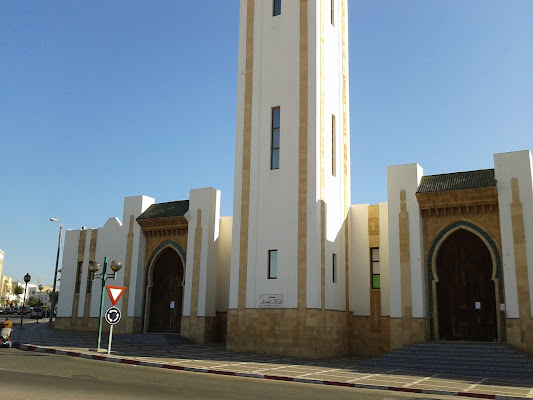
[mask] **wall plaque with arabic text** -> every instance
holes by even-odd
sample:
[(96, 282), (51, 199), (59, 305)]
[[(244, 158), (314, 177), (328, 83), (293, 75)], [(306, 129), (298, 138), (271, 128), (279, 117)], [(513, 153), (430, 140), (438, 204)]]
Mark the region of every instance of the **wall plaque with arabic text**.
[(259, 307), (262, 308), (282, 308), (283, 306), (283, 295), (281, 294), (263, 294), (261, 295), (260, 296), (260, 303)]

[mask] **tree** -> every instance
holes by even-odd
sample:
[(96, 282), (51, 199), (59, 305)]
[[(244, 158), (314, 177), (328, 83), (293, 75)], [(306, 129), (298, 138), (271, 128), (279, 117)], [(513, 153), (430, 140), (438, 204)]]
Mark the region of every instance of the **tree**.
[[(55, 294), (55, 299), (54, 303), (57, 307), (57, 305), (59, 295), (59, 291), (56, 291)], [(48, 293), (50, 300), (51, 304), (52, 303), (52, 299), (53, 293), (51, 292)]]
[(32, 307), (35, 307), (39, 305), (39, 301), (38, 298), (32, 296), (27, 300), (27, 304)]
[(24, 288), (23, 290), (22, 286), (16, 286), (14, 290), (14, 294), (18, 296), (24, 293)]

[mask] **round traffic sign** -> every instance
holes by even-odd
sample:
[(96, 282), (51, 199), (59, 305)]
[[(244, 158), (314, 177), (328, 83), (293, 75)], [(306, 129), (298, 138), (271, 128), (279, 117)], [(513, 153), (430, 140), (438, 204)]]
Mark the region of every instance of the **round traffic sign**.
[(120, 321), (121, 317), (121, 313), (119, 309), (116, 307), (111, 307), (106, 311), (105, 315), (105, 319), (108, 324), (112, 325), (116, 324)]

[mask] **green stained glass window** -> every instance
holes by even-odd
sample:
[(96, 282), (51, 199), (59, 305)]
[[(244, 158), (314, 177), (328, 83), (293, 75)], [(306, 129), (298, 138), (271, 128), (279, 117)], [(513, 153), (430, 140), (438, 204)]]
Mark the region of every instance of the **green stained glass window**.
[(380, 275), (378, 274), (376, 274), (372, 276), (372, 288), (375, 289), (380, 289)]
[(371, 289), (380, 289), (380, 259), (379, 248), (370, 248), (371, 268)]

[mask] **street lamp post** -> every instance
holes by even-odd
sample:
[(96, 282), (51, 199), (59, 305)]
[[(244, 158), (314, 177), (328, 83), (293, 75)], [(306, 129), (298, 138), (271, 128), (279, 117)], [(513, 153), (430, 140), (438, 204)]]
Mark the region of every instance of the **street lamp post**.
[(38, 287), (39, 291), (39, 304), (38, 302), (39, 310), (39, 314), (37, 316), (37, 322), (39, 322), (39, 317), (41, 316), (42, 308), (42, 293), (43, 285), (41, 284), (40, 283)]
[(40, 283), (38, 287), (39, 291), (39, 307), (43, 306), (42, 305), (42, 293), (43, 285), (41, 284)]
[[(50, 289), (49, 291), (47, 288), (46, 293), (48, 300), (46, 303), (46, 305), (48, 308), (48, 313), (50, 312), (49, 308), (50, 300)], [(45, 312), (45, 314), (45, 319), (47, 316)]]
[(55, 218), (50, 218), (50, 221), (54, 222), (58, 221), (60, 222), (60, 226), (58, 240), (58, 245), (57, 252), (55, 269), (52, 294), (51, 300), (51, 304), (49, 320), (49, 325), (52, 326), (52, 322), (55, 306), (56, 283), (57, 279), (58, 267), (60, 251), (61, 246), (62, 228), (62, 221)]
[(97, 275), (96, 272), (98, 272), (100, 268), (100, 263), (96, 261), (90, 261), (89, 266), (89, 270), (93, 275), (92, 280), (97, 279), (97, 278), (102, 280), (101, 293), (101, 297), (99, 319), (98, 335), (97, 346), (97, 352), (101, 347), (101, 342), (102, 322), (104, 302), (104, 295), (105, 283), (108, 278), (116, 279), (116, 274), (122, 267), (122, 263), (117, 260), (112, 260), (110, 267), (113, 273), (109, 274), (107, 272), (107, 257), (105, 257), (102, 272)]
[(20, 328), (23, 329), (23, 318), (25, 311), (25, 301), (27, 289), (27, 285), (30, 280), (31, 280), (31, 276), (27, 273), (24, 277), (25, 285), (25, 289), (23, 297), (23, 305), (21, 313), (21, 319)]

